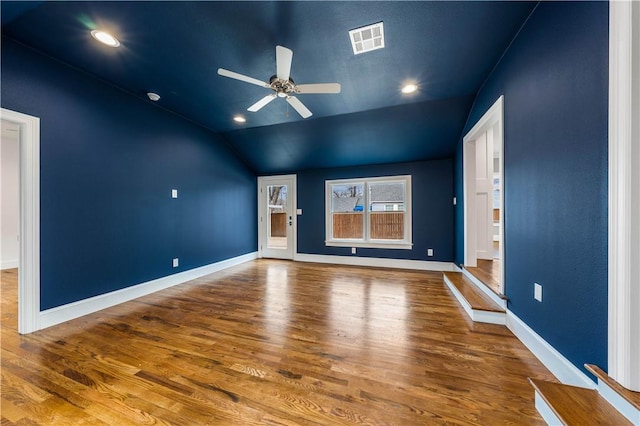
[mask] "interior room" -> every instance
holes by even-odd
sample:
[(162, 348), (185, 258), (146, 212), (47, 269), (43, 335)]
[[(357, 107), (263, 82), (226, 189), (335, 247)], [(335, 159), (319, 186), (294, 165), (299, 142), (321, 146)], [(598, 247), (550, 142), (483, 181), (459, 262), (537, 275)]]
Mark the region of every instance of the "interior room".
[(640, 4), (634, 2), (438, 1), (279, 1), (83, 2), (15, 1), (1, 3), (2, 211), (2, 424), (600, 424), (640, 424), (640, 228), (640, 127)]

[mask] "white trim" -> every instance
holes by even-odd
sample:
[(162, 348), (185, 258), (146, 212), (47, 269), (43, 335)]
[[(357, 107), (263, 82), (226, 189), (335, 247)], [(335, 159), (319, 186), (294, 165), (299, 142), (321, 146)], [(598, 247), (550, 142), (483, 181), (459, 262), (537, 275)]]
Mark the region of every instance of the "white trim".
[(445, 276), (443, 276), (444, 282), (454, 295), (467, 314), (474, 322), (478, 322), (502, 325), (506, 325), (506, 316), (505, 312), (500, 312), (477, 310), (473, 309), (464, 296), (459, 291), (455, 285)]
[(617, 392), (607, 385), (607, 382), (598, 379), (598, 384), (597, 388), (600, 395), (606, 399), (612, 406), (635, 425), (640, 425), (640, 411)]
[(0, 270), (14, 269), (19, 267), (19, 260), (17, 259), (15, 260), (2, 261), (0, 264)]
[(499, 221), (499, 235), (502, 241), (499, 245), (499, 291), (504, 294), (504, 261), (505, 257), (504, 246), (504, 170), (504, 96), (502, 94), (463, 138), (463, 210), (464, 266), (477, 267), (475, 219), (470, 213), (475, 209), (474, 199), (469, 194), (475, 193), (475, 184), (471, 177), (475, 177), (475, 141), (481, 134), (491, 128), (495, 128), (494, 143), (499, 144), (500, 160), (499, 171), (501, 188), (500, 192)]
[(629, 1), (611, 1), (609, 5), (609, 155), (609, 195), (608, 210), (609, 214), (608, 245), (608, 374), (623, 386), (634, 391), (640, 391), (640, 227), (637, 219), (640, 215), (640, 125), (637, 119), (640, 114), (640, 52), (640, 3)]
[(461, 272), (470, 280), (475, 284), (477, 288), (490, 298), (493, 301), (501, 307), (506, 310), (507, 308), (507, 301), (499, 296), (472, 274), (464, 267)]
[(29, 333), (39, 329), (40, 294), (40, 122), (39, 118), (2, 108), (0, 116), (3, 119), (20, 125), (20, 250), (18, 286), (18, 333), (23, 334)]
[(356, 257), (329, 255), (324, 255), (297, 253), (294, 256), (294, 261), (342, 265), (355, 266), (363, 266), (385, 268), (390, 268), (416, 270), (445, 272), (456, 271), (456, 265), (450, 262), (424, 261), (400, 259), (360, 257)]
[(587, 388), (593, 389), (597, 386), (593, 381), (532, 329), (512, 312), (508, 310), (506, 324), (509, 329), (542, 363), (562, 383)]
[(413, 248), (413, 244), (398, 243), (396, 244), (387, 241), (381, 242), (375, 242), (378, 241), (384, 241), (382, 240), (373, 240), (369, 242), (363, 242), (359, 240), (350, 241), (348, 240), (335, 240), (333, 241), (325, 241), (325, 245), (328, 247), (344, 247), (367, 248), (390, 249), (399, 249), (410, 250)]
[(537, 390), (535, 392), (535, 407), (545, 422), (550, 426), (561, 426), (565, 424), (557, 417), (555, 413), (552, 409), (547, 403), (545, 399), (541, 396)]
[(293, 259), (297, 250), (297, 174), (289, 174), (291, 175), (257, 176), (258, 218), (257, 216), (258, 226), (258, 258), (264, 257), (264, 250), (263, 248), (266, 244), (266, 235), (267, 231), (266, 226), (262, 227), (262, 218), (266, 217), (266, 204), (262, 198), (262, 192), (263, 186), (270, 185), (276, 185), (280, 184), (290, 186), (287, 195), (287, 203), (290, 203), (292, 221), (291, 240), (291, 246), (287, 251), (287, 255), (281, 257), (287, 259)]
[(257, 252), (250, 253), (164, 277), (79, 301), (46, 310), (40, 313), (40, 325), (42, 329), (114, 306), (182, 283), (238, 265), (258, 258)]
[[(412, 179), (411, 175), (393, 175), (389, 176), (367, 177), (325, 180), (325, 246), (400, 249), (411, 250), (413, 247), (412, 236), (412, 220), (413, 216), (412, 209)], [(370, 202), (369, 195), (369, 183), (388, 182), (403, 183), (405, 187), (404, 200), (404, 211), (405, 215), (404, 232), (404, 236), (403, 240), (397, 240), (393, 241), (372, 239), (370, 235), (370, 216), (371, 212), (368, 207)], [(356, 184), (359, 183), (363, 184), (363, 239), (333, 239), (332, 192), (330, 189), (332, 185), (343, 185)]]

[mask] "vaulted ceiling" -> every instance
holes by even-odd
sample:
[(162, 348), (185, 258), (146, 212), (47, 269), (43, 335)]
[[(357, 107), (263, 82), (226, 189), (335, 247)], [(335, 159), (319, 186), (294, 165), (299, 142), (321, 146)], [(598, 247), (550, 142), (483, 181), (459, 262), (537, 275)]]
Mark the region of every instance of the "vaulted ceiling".
[[(183, 1), (87, 2), (2, 2), (2, 34), (96, 76), (149, 102), (145, 94), (151, 90), (162, 97), (156, 104), (219, 134), (256, 173), (267, 174), (314, 168), (386, 163), (452, 157), (475, 95), (535, 5), (531, 2), (437, 1), (430, 2), (412, 1), (339, 2), (291, 1), (231, 2)], [(291, 75), (296, 84), (338, 82), (342, 89), (340, 94), (301, 94), (297, 96), (314, 114), (304, 120), (282, 99), (276, 99), (255, 114), (245, 109), (269, 93), (268, 89), (217, 75), (220, 67), (266, 81), (276, 72), (275, 45), (283, 45), (293, 51)], [(357, 55), (352, 52), (348, 30), (382, 21), (384, 25), (385, 48)], [(119, 39), (121, 46), (115, 49), (99, 44), (89, 35), (92, 29), (108, 30)], [(417, 83), (418, 91), (407, 96), (399, 90), (407, 82)], [(247, 122), (240, 125), (231, 119), (236, 114), (245, 115)]]

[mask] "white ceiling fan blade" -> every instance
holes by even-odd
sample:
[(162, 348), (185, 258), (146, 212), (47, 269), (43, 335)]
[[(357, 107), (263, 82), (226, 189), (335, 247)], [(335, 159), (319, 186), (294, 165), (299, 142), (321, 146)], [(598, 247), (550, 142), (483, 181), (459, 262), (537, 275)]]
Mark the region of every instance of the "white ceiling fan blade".
[(297, 92), (303, 94), (321, 94), (328, 93), (326, 94), (335, 93), (340, 93), (341, 87), (339, 83), (321, 83), (317, 84), (303, 84), (297, 85)]
[(286, 100), (302, 117), (306, 119), (312, 115), (312, 113), (300, 100), (295, 97), (291, 96), (290, 96), (286, 98)]
[(290, 77), (290, 73), (293, 53), (292, 50), (282, 46), (276, 46), (276, 71), (277, 77), (281, 80), (288, 81)]
[(272, 101), (277, 97), (275, 94), (271, 94), (266, 96), (248, 108), (248, 111), (252, 112), (256, 112), (265, 106)]
[(221, 68), (217, 71), (219, 75), (235, 79), (263, 87), (269, 87), (268, 83), (266, 83), (257, 79), (241, 74)]

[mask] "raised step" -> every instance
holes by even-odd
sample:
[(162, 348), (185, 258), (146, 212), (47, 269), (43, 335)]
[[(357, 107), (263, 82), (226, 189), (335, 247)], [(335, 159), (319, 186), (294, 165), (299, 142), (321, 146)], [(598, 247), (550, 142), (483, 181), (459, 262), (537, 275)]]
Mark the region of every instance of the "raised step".
[(479, 289), (483, 291), (488, 296), (496, 303), (500, 306), (506, 309), (508, 299), (505, 295), (498, 292), (496, 288), (497, 285), (495, 281), (498, 277), (489, 277), (487, 273), (480, 268), (476, 268), (460, 265), (461, 270), (463, 274), (477, 285)]
[(535, 404), (536, 408), (548, 425), (584, 426), (597, 425), (610, 425), (621, 426), (633, 424), (619, 412), (600, 395), (597, 390), (578, 387), (529, 378), (529, 380), (535, 390)]
[(504, 325), (506, 324), (506, 313), (505, 309), (495, 302), (462, 273), (456, 272), (444, 272), (443, 275), (445, 283), (454, 294), (467, 313), (473, 321)]
[(610, 377), (601, 369), (597, 366), (589, 364), (584, 364), (586, 368), (598, 378), (598, 392), (602, 396), (635, 425), (640, 425), (640, 392), (634, 392), (625, 388), (616, 381)]

